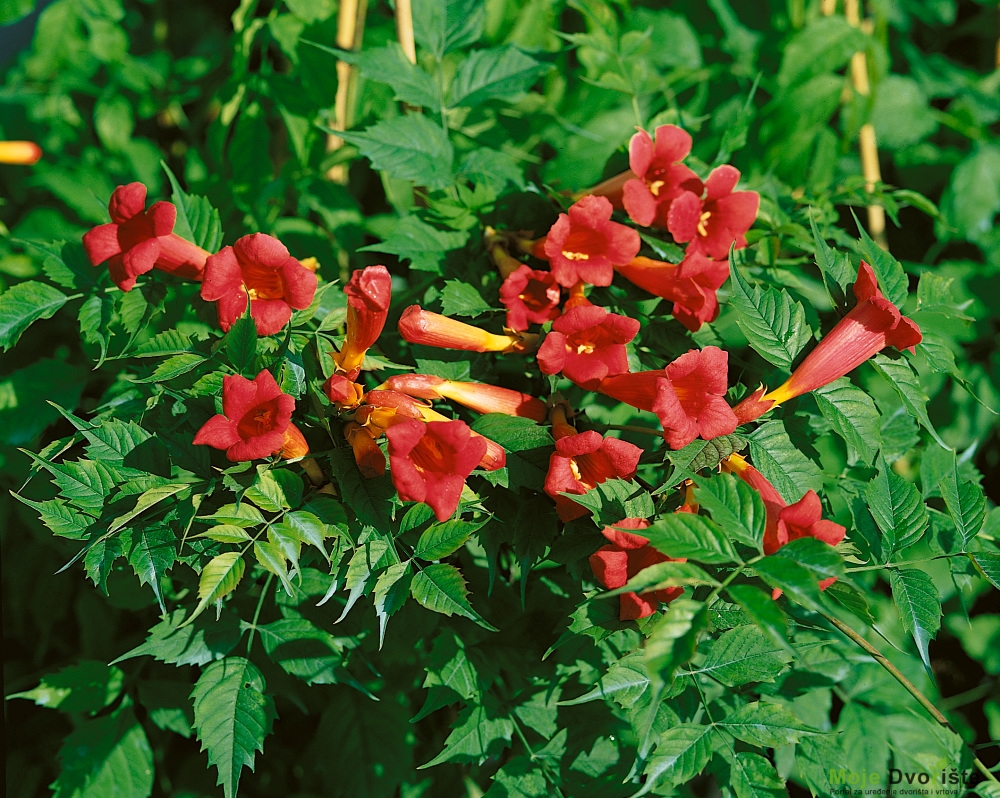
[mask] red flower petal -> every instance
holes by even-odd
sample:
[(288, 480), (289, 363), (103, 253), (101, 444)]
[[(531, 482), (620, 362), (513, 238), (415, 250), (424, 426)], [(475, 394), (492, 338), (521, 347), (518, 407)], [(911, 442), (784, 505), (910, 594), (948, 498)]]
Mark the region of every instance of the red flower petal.
[(165, 236), (171, 234), (175, 225), (177, 210), (173, 203), (164, 201), (160, 201), (153, 204), (146, 213), (146, 218), (150, 225), (152, 235), (157, 236)]
[(255, 321), (259, 335), (271, 335), (280, 331), (290, 320), (292, 313), (292, 307), (283, 299), (254, 299), (250, 301), (251, 315)]
[(121, 253), (121, 249), (118, 239), (118, 225), (113, 223), (96, 226), (83, 235), (83, 246), (92, 265), (97, 266), (112, 257)]
[(217, 253), (207, 258), (204, 275), (200, 292), (202, 299), (208, 301), (217, 301), (228, 294), (242, 291), (243, 282), (238, 260), (232, 246), (226, 246)]
[(672, 201), (667, 219), (667, 228), (676, 241), (682, 243), (690, 241), (696, 238), (703, 205), (702, 200), (694, 193), (686, 191)]
[(140, 182), (134, 182), (126, 185), (117, 187), (112, 194), (108, 207), (112, 221), (117, 224), (123, 224), (144, 211), (147, 191), (146, 186)]
[(218, 449), (227, 449), (240, 440), (234, 423), (224, 415), (219, 414), (212, 417), (200, 428), (193, 439), (193, 443), (197, 445), (208, 445)]

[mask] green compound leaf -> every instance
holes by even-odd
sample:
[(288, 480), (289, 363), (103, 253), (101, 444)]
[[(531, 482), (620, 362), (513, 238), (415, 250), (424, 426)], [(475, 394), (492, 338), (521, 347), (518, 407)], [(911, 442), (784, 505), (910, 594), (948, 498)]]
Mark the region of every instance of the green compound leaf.
[(468, 600), (468, 591), (464, 578), (455, 566), (444, 563), (437, 563), (426, 567), (415, 574), (410, 587), (411, 594), (416, 601), (428, 609), (449, 616), (456, 614), (471, 620), (489, 631), (499, 631), (474, 611)]
[(688, 558), (699, 562), (716, 564), (734, 562), (739, 558), (724, 531), (712, 521), (704, 517), (687, 513), (664, 515), (641, 533), (657, 551), (674, 558)]
[(773, 764), (763, 756), (748, 752), (738, 752), (732, 762), (731, 772), (732, 782), (737, 798), (776, 798), (787, 796), (784, 782), (779, 776)]
[(319, 43), (302, 39), (303, 43), (311, 45), (331, 54), (348, 63), (356, 64), (362, 75), (367, 79), (387, 84), (392, 88), (395, 100), (412, 105), (438, 110), (441, 104), (440, 88), (432, 75), (410, 62), (397, 42), (390, 42), (382, 47), (365, 48), (362, 52), (355, 52), (328, 47)]
[(685, 723), (669, 728), (660, 735), (656, 742), (656, 748), (644, 771), (646, 782), (641, 790), (633, 794), (630, 798), (638, 798), (649, 793), (655, 788), (674, 786), (686, 783), (701, 773), (711, 758), (712, 750), (710, 739), (712, 727), (689, 723)]
[(207, 750), (209, 763), (217, 767), (219, 774), (217, 783), (223, 786), (226, 798), (232, 798), (236, 795), (241, 771), (245, 765), (253, 770), (256, 751), (263, 751), (263, 741), (270, 732), (276, 714), (273, 699), (265, 693), (266, 685), (263, 675), (253, 663), (241, 657), (227, 657), (205, 667), (193, 688), (194, 726), (203, 751)]
[(830, 423), (835, 432), (839, 435), (867, 462), (872, 461), (881, 445), (881, 418), (871, 397), (844, 377), (814, 391), (813, 395), (822, 414)]
[(976, 552), (969, 555), (977, 570), (996, 587), (1000, 590), (1000, 554), (993, 552)]
[(496, 712), (490, 712), (482, 705), (470, 705), (461, 712), (445, 742), (444, 748), (439, 755), (417, 768), (420, 770), (449, 761), (472, 762), (483, 762), (500, 742), (500, 748), (507, 748), (514, 730), (514, 724), (509, 718), (496, 716)]
[(198, 594), (200, 600), (192, 615), (185, 620), (182, 626), (187, 626), (205, 610), (209, 605), (231, 593), (238, 585), (245, 571), (245, 562), (239, 552), (226, 552), (212, 558), (204, 567), (200, 576)]
[(459, 66), (451, 87), (449, 106), (473, 106), (492, 99), (500, 99), (510, 102), (517, 102), (526, 90), (543, 74), (551, 69), (553, 65), (540, 63), (512, 45), (502, 48), (474, 51)]
[(583, 695), (576, 698), (558, 702), (562, 706), (573, 706), (601, 699), (614, 701), (626, 709), (632, 706), (646, 690), (650, 683), (649, 672), (643, 662), (641, 653), (634, 653), (614, 662), (600, 679), (595, 687)]
[(929, 524), (928, 512), (916, 487), (897, 474), (883, 460), (876, 478), (866, 486), (865, 494), (870, 512), (885, 536), (884, 550), (886, 559), (894, 552), (902, 549), (920, 539)]
[(34, 281), (28, 281), (13, 286), (0, 294), (0, 346), (6, 351), (15, 345), (24, 331), (36, 320), (50, 318), (68, 301), (68, 297), (57, 289), (45, 283)]
[(167, 664), (200, 666), (225, 656), (240, 642), (241, 632), (236, 616), (228, 612), (223, 612), (218, 620), (202, 617), (190, 625), (179, 625), (185, 611), (177, 610), (169, 617), (150, 628), (146, 641), (114, 660), (113, 664), (140, 656), (150, 656)]
[(822, 488), (822, 472), (818, 465), (795, 446), (790, 437), (783, 421), (773, 420), (763, 424), (749, 437), (750, 455), (757, 469), (773, 484), (784, 500), (790, 504), (797, 502), (810, 488), (819, 492)]
[(927, 573), (918, 569), (892, 569), (889, 573), (893, 599), (897, 606), (904, 628), (912, 635), (925, 666), (929, 669), (930, 664), (928, 647), (930, 640), (934, 639), (941, 625), (942, 609), (939, 594), (933, 581)]
[(258, 627), (262, 644), (269, 657), (287, 673), (302, 679), (308, 684), (334, 684), (339, 682), (337, 672), (343, 661), (344, 641), (315, 626), (308, 620), (300, 618), (287, 618)]
[(464, 232), (441, 230), (423, 221), (414, 214), (401, 218), (392, 229), (391, 233), (379, 243), (361, 247), (358, 251), (371, 251), (396, 255), (402, 260), (410, 260), (412, 268), (417, 270), (441, 273), (441, 263), (446, 252), (462, 247), (468, 239), (468, 234)]
[(806, 322), (804, 306), (790, 297), (785, 289), (777, 290), (772, 287), (750, 286), (741, 276), (732, 255), (730, 261), (732, 293), (731, 302), (737, 313), (737, 324), (744, 333), (752, 348), (769, 362), (787, 371), (791, 370), (792, 363), (813, 335)]
[(374, 604), (379, 623), (379, 648), (383, 645), (386, 626), (389, 617), (402, 608), (410, 594), (412, 576), (409, 563), (393, 563), (377, 579), (374, 590)]
[(394, 178), (413, 181), (431, 189), (443, 189), (452, 182), (452, 163), (454, 155), (450, 140), (440, 126), (424, 116), (411, 114), (382, 120), (361, 132), (352, 131), (338, 133), (343, 139), (358, 146), (362, 155), (370, 160), (374, 169), (387, 172)]
[(176, 561), (176, 539), (173, 531), (168, 524), (158, 524), (133, 529), (131, 548), (127, 555), (128, 560), (141, 585), (149, 584), (154, 592), (162, 614), (166, 616), (166, 607), (161, 593), (160, 582)]
[(790, 710), (781, 704), (755, 701), (744, 705), (730, 713), (722, 720), (717, 722), (717, 726), (743, 741), (761, 747), (775, 747), (795, 743), (804, 735), (818, 732), (798, 720)]

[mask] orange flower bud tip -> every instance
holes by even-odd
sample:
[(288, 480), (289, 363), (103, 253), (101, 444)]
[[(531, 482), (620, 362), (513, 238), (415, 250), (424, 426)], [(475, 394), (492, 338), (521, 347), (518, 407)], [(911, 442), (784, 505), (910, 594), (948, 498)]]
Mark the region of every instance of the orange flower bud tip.
[(301, 432), (294, 424), (290, 423), (284, 432), (284, 437), (282, 446), (278, 453), (281, 458), (292, 460), (301, 458), (309, 453), (309, 446)]
[(316, 273), (320, 265), (316, 257), (309, 257), (304, 259), (300, 260), (301, 265), (311, 272)]
[(41, 149), (36, 143), (28, 141), (0, 141), (0, 163), (23, 165), (33, 165), (40, 159), (43, 153)]

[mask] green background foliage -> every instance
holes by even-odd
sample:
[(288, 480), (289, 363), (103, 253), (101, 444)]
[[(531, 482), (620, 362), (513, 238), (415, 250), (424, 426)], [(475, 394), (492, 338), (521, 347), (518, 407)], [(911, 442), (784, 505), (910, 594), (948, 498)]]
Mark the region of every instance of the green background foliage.
[[(970, 745), (989, 766), (998, 762), (1000, 455), (1000, 299), (1000, 70), (995, 69), (996, 4), (984, 0), (872, 1), (870, 33), (822, 13), (814, 0), (618, 3), (595, 0), (416, 0), (417, 65), (398, 48), (390, 5), (372, 2), (359, 54), (356, 111), (343, 148), (326, 150), (336, 90), (336, 3), (318, 0), (175, 3), (144, 0), (54, 0), (32, 18), (33, 2), (0, 2), (0, 36), (35, 35), (2, 64), (0, 139), (37, 140), (46, 155), (34, 168), (0, 166), (0, 466), (8, 792), (13, 795), (115, 796), (335, 796), (549, 796), (705, 795), (713, 783), (729, 796), (829, 794), (831, 773), (970, 769)], [(644, 572), (645, 585), (690, 587), (668, 610), (636, 623), (618, 621), (616, 598), (596, 598), (586, 558), (604, 542), (588, 518), (561, 527), (541, 488), (552, 440), (544, 427), (486, 415), (472, 426), (508, 448), (506, 470), (472, 477), (461, 517), (438, 524), (424, 505), (401, 507), (388, 477), (365, 481), (345, 446), (326, 442), (317, 456), (339, 491), (336, 499), (307, 490), (295, 466), (237, 464), (222, 471), (191, 435), (215, 410), (223, 366), (249, 377), (269, 367), (317, 431), (330, 424), (316, 395), (347, 315), (339, 285), (294, 316), (289, 334), (261, 339), (242, 321), (223, 337), (194, 284), (150, 279), (124, 295), (86, 261), (78, 240), (105, 217), (113, 187), (136, 179), (179, 206), (177, 232), (211, 250), (258, 230), (279, 237), (298, 258), (316, 257), (329, 284), (368, 264), (385, 263), (395, 277), (391, 321), (370, 361), (372, 385), (403, 369), (502, 384), (544, 397), (550, 384), (522, 361), (408, 346), (394, 333), (399, 311), (413, 303), (484, 323), (498, 321), (498, 278), (482, 244), (482, 225), (544, 234), (567, 197), (625, 169), (631, 132), (673, 122), (693, 133), (696, 172), (732, 162), (761, 197), (761, 214), (722, 294), (722, 316), (690, 337), (643, 291), (618, 283), (592, 296), (644, 322), (631, 360), (651, 369), (697, 345), (728, 349), (732, 383), (778, 385), (843, 307), (860, 256), (873, 264), (884, 291), (920, 324), (925, 339), (914, 357), (887, 354), (738, 434), (644, 457), (637, 482), (609, 481), (581, 501), (604, 523), (658, 513), (649, 538), (690, 563)], [(838, 550), (804, 540), (762, 557), (763, 506), (754, 492), (713, 468), (728, 452), (743, 451), (790, 502), (815, 488), (849, 536)], [(873, 195), (890, 214), (888, 255), (857, 224), (869, 202), (855, 142), (869, 120), (879, 143), (884, 182)], [(826, 612), (860, 630), (947, 715), (956, 732), (939, 727), (887, 672), (822, 621)], [(637, 413), (602, 396), (575, 392), (593, 428), (635, 423)], [(694, 471), (702, 517), (674, 516), (671, 488)], [(849, 59), (863, 49), (871, 65), (871, 97), (850, 92)], [(336, 165), (348, 169), (346, 185), (325, 178)]]

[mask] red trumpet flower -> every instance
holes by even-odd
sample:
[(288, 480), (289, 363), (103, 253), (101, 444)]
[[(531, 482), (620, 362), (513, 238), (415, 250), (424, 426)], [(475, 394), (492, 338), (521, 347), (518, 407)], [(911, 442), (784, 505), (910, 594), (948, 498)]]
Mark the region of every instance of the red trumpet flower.
[[(766, 521), (763, 542), (764, 554), (770, 555), (792, 540), (807, 537), (818, 539), (832, 546), (838, 545), (845, 538), (846, 528), (836, 523), (822, 518), (822, 504), (814, 490), (808, 490), (798, 502), (788, 505), (772, 484), (762, 474), (739, 455), (733, 453), (723, 463), (723, 468), (737, 475), (760, 494), (765, 505)], [(825, 589), (837, 579), (833, 577), (819, 581), (819, 589)], [(776, 600), (781, 594), (781, 589), (774, 589), (772, 596)]]
[(625, 344), (633, 340), (641, 325), (636, 319), (608, 313), (604, 308), (590, 304), (571, 308), (554, 322), (551, 332), (545, 338), (537, 354), (539, 367), (544, 374), (563, 373), (568, 379), (588, 390), (594, 390), (604, 378), (629, 371)]
[(439, 521), (445, 521), (454, 513), (459, 501), (465, 481), (486, 453), (486, 439), (472, 435), (470, 428), (463, 421), (423, 422), (405, 419), (393, 425), (387, 431), (392, 479), (401, 500), (423, 502), (431, 507)]
[(277, 453), (286, 458), (302, 457), (309, 452), (303, 434), (289, 421), (295, 406), (295, 398), (282, 392), (270, 372), (264, 370), (253, 381), (234, 374), (223, 378), (222, 413), (211, 417), (197, 432), (193, 442), (197, 445), (208, 445), (218, 449), (224, 449), (229, 460), (236, 462), (263, 458)]
[(201, 294), (204, 300), (217, 302), (219, 325), (226, 332), (244, 312), (249, 301), (251, 314), (261, 335), (270, 335), (279, 331), (290, 320), (293, 309), (305, 309), (313, 300), (317, 286), (317, 276), (290, 255), (286, 247), (277, 239), (261, 233), (241, 237), (233, 246), (228, 246), (207, 260)]
[[(612, 437), (602, 437), (597, 431), (560, 435), (557, 429), (556, 451), (550, 456), (548, 472), (544, 484), (544, 491), (556, 502), (556, 509), (560, 519), (565, 522), (587, 515), (590, 511), (561, 493), (581, 495), (609, 479), (616, 478), (627, 479), (634, 477), (642, 450), (633, 444)], [(567, 424), (566, 431), (573, 430)]]
[(601, 392), (639, 409), (655, 412), (664, 428), (664, 436), (671, 448), (679, 449), (699, 437), (707, 440), (733, 432), (737, 425), (737, 417), (724, 399), (728, 377), (728, 353), (714, 346), (709, 346), (702, 350), (692, 350), (676, 359), (663, 370), (620, 375), (605, 379), (597, 389)]
[(96, 266), (106, 261), (112, 280), (122, 291), (131, 291), (138, 276), (156, 268), (186, 279), (201, 280), (209, 253), (172, 232), (176, 217), (176, 208), (171, 202), (159, 201), (145, 211), (146, 186), (138, 181), (115, 189), (109, 202), (108, 208), (112, 222), (94, 227), (83, 236), (83, 246), (92, 265)]
[[(676, 561), (651, 547), (647, 538), (617, 529), (615, 527), (639, 530), (647, 528), (650, 524), (643, 518), (627, 518), (610, 527), (605, 527), (601, 533), (612, 543), (596, 551), (589, 559), (594, 576), (606, 589), (618, 589), (646, 568), (657, 563)], [(672, 587), (638, 594), (631, 592), (620, 595), (620, 620), (635, 620), (652, 614), (660, 602), (668, 603), (683, 594), (683, 587)]]
[(392, 290), (391, 277), (385, 266), (375, 265), (354, 272), (344, 289), (348, 304), (345, 340), (340, 352), (332, 356), (339, 372), (351, 379), (356, 379), (366, 352), (375, 343), (382, 331), (388, 314)]
[(852, 289), (858, 303), (820, 342), (794, 371), (787, 381), (771, 392), (760, 389), (742, 401), (734, 410), (740, 424), (753, 420), (779, 404), (828, 384), (848, 373), (888, 346), (912, 351), (923, 338), (916, 323), (904, 316), (880, 291), (872, 268), (865, 261), (861, 261), (857, 280)]
[(631, 219), (640, 225), (666, 227), (668, 211), (673, 200), (684, 192), (693, 192), (699, 196), (702, 191), (702, 182), (692, 170), (680, 163), (691, 151), (692, 141), (690, 134), (675, 125), (663, 125), (655, 129), (655, 141), (642, 129), (632, 136), (629, 146), (629, 161), (634, 177), (623, 184), (622, 202)]
[(616, 267), (616, 271), (632, 283), (654, 295), (673, 301), (672, 315), (689, 330), (697, 331), (703, 323), (714, 321), (720, 311), (716, 293), (729, 276), (728, 261), (714, 260), (695, 250), (689, 249), (681, 263), (675, 265), (640, 256), (623, 266)]
[(560, 313), (559, 303), (561, 296), (560, 288), (552, 272), (535, 270), (524, 264), (520, 264), (518, 268), (506, 277), (499, 291), (500, 301), (507, 309), (507, 327), (516, 331), (526, 330), (531, 323), (541, 324), (559, 317)]
[(758, 193), (750, 191), (733, 192), (741, 173), (731, 165), (722, 165), (713, 170), (705, 183), (705, 198), (701, 198), (701, 192), (684, 191), (671, 203), (666, 226), (677, 242), (693, 241), (695, 246), (710, 257), (721, 259), (727, 257), (730, 247), (735, 243), (738, 249), (747, 246), (745, 235), (756, 219), (760, 198)]
[(399, 332), (406, 341), (416, 344), (475, 352), (530, 352), (536, 348), (539, 335), (517, 332), (510, 330), (503, 335), (494, 334), (443, 315), (424, 310), (415, 304), (404, 310), (398, 324)]
[(528, 418), (540, 423), (546, 419), (548, 411), (544, 402), (532, 396), (509, 389), (487, 384), (446, 380), (432, 375), (418, 374), (403, 374), (390, 377), (383, 386), (389, 390), (424, 399), (451, 399), (468, 408), (480, 413), (499, 413)]
[(638, 233), (629, 227), (610, 221), (613, 210), (611, 202), (607, 198), (588, 195), (570, 207), (566, 214), (561, 214), (545, 238), (544, 252), (557, 282), (568, 289), (580, 281), (599, 286), (611, 285), (615, 265), (626, 264), (638, 254), (641, 243)]

